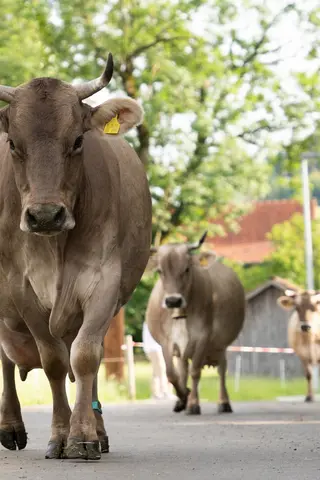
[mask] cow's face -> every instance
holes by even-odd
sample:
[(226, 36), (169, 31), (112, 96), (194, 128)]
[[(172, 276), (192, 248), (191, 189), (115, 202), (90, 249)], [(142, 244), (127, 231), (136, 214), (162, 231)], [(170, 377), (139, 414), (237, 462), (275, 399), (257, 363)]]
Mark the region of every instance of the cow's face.
[(165, 293), (163, 300), (163, 307), (169, 309), (186, 308), (192, 280), (192, 257), (186, 245), (179, 245), (175, 246), (171, 245), (165, 245), (160, 248), (158, 254), (158, 265), (157, 270), (161, 279)]
[(75, 87), (56, 79), (45, 78), (33, 80), (29, 83), (14, 89), (10, 89), (10, 96), (0, 85), (0, 98), (7, 101), (11, 104), (0, 111), (0, 131), (7, 132), (8, 146), (8, 154), (11, 158), (16, 184), (20, 194), (22, 204), (20, 227), (22, 231), (45, 235), (54, 235), (74, 228), (75, 222), (73, 211), (77, 197), (82, 188), (85, 133), (94, 127), (103, 131), (106, 124), (117, 115), (120, 126), (118, 134), (122, 134), (141, 120), (143, 112), (136, 102), (129, 99), (112, 99), (94, 109), (81, 101), (100, 89), (110, 80), (112, 73), (112, 56), (104, 73), (104, 80), (94, 81)]
[(312, 322), (315, 313), (319, 311), (320, 305), (320, 293), (312, 291), (305, 291), (298, 293), (288, 289), (285, 293), (285, 296), (279, 297), (278, 304), (283, 308), (287, 310), (295, 310), (298, 316), (299, 320), (299, 324), (302, 332), (308, 333), (312, 327)]
[(160, 276), (164, 291), (164, 295), (162, 303), (163, 308), (183, 311), (187, 308), (189, 295), (193, 279), (193, 274), (195, 263), (199, 264), (198, 260), (190, 253), (201, 246), (205, 238), (205, 233), (200, 240), (194, 244), (171, 244), (163, 245), (157, 249), (157, 253), (153, 258), (153, 264)]

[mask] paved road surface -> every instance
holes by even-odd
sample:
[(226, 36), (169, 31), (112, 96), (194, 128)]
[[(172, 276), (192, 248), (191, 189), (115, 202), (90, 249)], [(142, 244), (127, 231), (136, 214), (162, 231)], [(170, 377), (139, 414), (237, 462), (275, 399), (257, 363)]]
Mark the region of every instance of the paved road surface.
[(182, 413), (176, 414), (171, 413), (171, 403), (152, 404), (148, 403), (105, 407), (104, 411), (112, 450), (98, 462), (89, 462), (65, 460), (44, 460), (44, 453), (49, 434), (50, 409), (42, 407), (25, 409), (24, 417), (30, 439), (27, 449), (21, 452), (10, 452), (0, 448), (0, 480), (18, 479), (35, 480), (125, 480), (129, 479), (144, 480), (162, 479), (171, 480), (207, 479), (232, 480), (316, 480), (320, 478), (320, 404), (286, 403), (270, 403), (234, 404), (235, 413), (227, 416), (217, 416), (214, 404), (202, 404), (202, 416), (189, 417)]

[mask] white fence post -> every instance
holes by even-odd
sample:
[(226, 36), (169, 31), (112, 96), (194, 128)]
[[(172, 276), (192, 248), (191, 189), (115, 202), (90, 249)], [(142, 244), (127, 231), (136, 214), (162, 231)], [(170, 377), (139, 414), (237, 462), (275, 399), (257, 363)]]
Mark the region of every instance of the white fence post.
[(281, 387), (284, 388), (285, 388), (286, 384), (286, 376), (285, 365), (285, 361), (284, 359), (280, 359), (279, 363), (280, 373), (280, 379)]
[(67, 375), (65, 382), (66, 389), (66, 393), (69, 405), (70, 405), (71, 399), (70, 389), (71, 383)]
[(133, 401), (136, 397), (136, 393), (135, 372), (134, 355), (133, 340), (131, 335), (127, 335), (126, 338), (126, 354), (128, 373), (128, 388), (129, 398)]
[(235, 373), (234, 384), (234, 388), (235, 392), (238, 392), (240, 387), (241, 368), (241, 355), (237, 355), (236, 358)]
[(313, 365), (312, 370), (312, 385), (314, 392), (317, 392), (319, 389), (319, 366), (317, 365)]

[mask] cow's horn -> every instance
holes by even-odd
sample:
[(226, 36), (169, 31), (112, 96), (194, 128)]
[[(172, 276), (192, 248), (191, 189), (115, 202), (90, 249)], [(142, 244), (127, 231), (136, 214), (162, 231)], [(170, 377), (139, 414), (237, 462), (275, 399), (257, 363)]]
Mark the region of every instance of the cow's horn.
[(13, 100), (15, 93), (16, 88), (2, 85), (0, 85), (0, 100), (9, 103)]
[(109, 53), (107, 63), (103, 74), (99, 77), (93, 80), (80, 84), (74, 86), (80, 99), (83, 100), (89, 97), (95, 93), (99, 91), (104, 87), (108, 85), (112, 77), (113, 73), (113, 58), (111, 53)]
[(151, 247), (150, 248), (150, 252), (153, 253), (157, 253), (158, 249), (158, 248), (153, 246)]
[(200, 240), (194, 243), (189, 244), (188, 247), (189, 251), (191, 251), (200, 248), (200, 247), (203, 243), (204, 242), (208, 232), (206, 230), (202, 236), (201, 236)]

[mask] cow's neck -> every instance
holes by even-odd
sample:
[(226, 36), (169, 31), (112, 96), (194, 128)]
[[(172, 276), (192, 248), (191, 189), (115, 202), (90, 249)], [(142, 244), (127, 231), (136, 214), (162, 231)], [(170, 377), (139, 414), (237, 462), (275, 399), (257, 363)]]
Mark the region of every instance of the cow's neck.
[(206, 270), (202, 267), (194, 266), (192, 270), (192, 279), (191, 288), (189, 293), (188, 304), (192, 305), (192, 309), (195, 313), (199, 312), (203, 312), (204, 309), (209, 307), (212, 303), (212, 292), (210, 279)]

